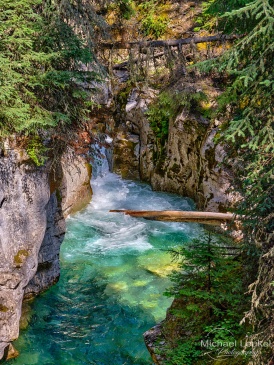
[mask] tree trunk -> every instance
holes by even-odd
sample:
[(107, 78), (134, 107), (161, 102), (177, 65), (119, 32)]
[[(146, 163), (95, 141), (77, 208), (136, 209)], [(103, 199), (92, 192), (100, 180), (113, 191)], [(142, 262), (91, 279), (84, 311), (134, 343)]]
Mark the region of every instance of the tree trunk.
[(219, 225), (224, 224), (230, 222), (232, 223), (237, 217), (231, 213), (226, 213), (204, 212), (182, 211), (145, 211), (123, 210), (110, 210), (110, 212), (116, 212), (123, 213), (130, 216), (135, 217), (144, 218), (150, 220), (166, 221), (175, 222), (192, 222), (213, 225)]

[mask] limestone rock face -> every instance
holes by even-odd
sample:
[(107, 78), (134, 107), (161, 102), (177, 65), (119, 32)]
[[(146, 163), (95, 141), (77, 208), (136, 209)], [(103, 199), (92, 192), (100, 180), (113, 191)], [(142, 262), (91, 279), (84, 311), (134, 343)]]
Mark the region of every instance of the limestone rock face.
[(155, 98), (155, 91), (149, 88), (145, 94), (134, 88), (129, 95), (128, 102), (125, 107), (125, 123), (119, 125), (117, 130), (113, 132), (115, 136), (113, 143), (112, 152), (112, 170), (126, 178), (140, 179), (144, 181), (150, 182), (152, 173), (154, 168), (153, 157), (155, 149), (155, 142), (154, 135), (144, 114), (148, 107), (149, 103)]
[(226, 212), (228, 207), (233, 203), (234, 196), (228, 192), (233, 178), (231, 171), (225, 169), (219, 165), (225, 157), (225, 152), (223, 148), (220, 144), (215, 145), (213, 141), (218, 129), (214, 126), (209, 126), (207, 122), (204, 118), (182, 112), (175, 120), (170, 122), (169, 135), (166, 147), (167, 152), (165, 158), (157, 163), (153, 174), (151, 180), (152, 187), (156, 190), (168, 191), (192, 198), (197, 203), (198, 209), (202, 210), (220, 212)]
[(162, 330), (162, 326), (161, 322), (143, 334), (145, 344), (151, 356), (153, 361), (155, 365), (160, 365), (164, 364), (164, 360), (161, 355), (158, 354), (156, 348), (156, 344), (157, 342), (158, 346), (163, 346), (165, 342), (163, 339)]
[(178, 115), (175, 121), (171, 121), (169, 128), (169, 135), (166, 148), (167, 154), (163, 160), (158, 162), (151, 181), (153, 188), (157, 190), (165, 190), (187, 196), (197, 200), (197, 193), (200, 176), (200, 150), (207, 127), (201, 120), (197, 120), (194, 115), (190, 115), (184, 112), (183, 112), (179, 115)]
[(224, 161), (226, 154), (223, 147), (221, 144), (214, 145), (213, 140), (217, 132), (217, 127), (216, 125), (208, 130), (200, 149), (201, 163), (201, 175), (203, 178), (199, 180), (197, 201), (199, 206), (205, 208), (210, 211), (227, 211), (227, 207), (233, 205), (238, 198), (233, 191), (232, 187), (233, 175), (232, 171), (220, 164)]
[(92, 189), (90, 183), (92, 171), (91, 165), (81, 156), (76, 156), (72, 153), (68, 153), (62, 157), (61, 162), (62, 179), (60, 187), (61, 202), (62, 214), (66, 217), (70, 214), (74, 213), (78, 211), (84, 207), (90, 202), (92, 195)]
[[(12, 150), (6, 156), (0, 158), (0, 358), (13, 356), (15, 350), (9, 344), (19, 336), (19, 322), (21, 314), (22, 301), (24, 296), (30, 297), (44, 290), (57, 281), (60, 273), (59, 264), (59, 250), (65, 234), (65, 227), (64, 210), (66, 215), (74, 209), (79, 207), (79, 198), (84, 197), (85, 204), (91, 196), (91, 189), (87, 182), (89, 182), (91, 170), (87, 170), (86, 162), (81, 158), (72, 161), (71, 157), (64, 156), (58, 170), (54, 172), (55, 178), (49, 173), (47, 166), (43, 167), (34, 166), (26, 157), (23, 152)], [(70, 160), (70, 165), (65, 163)]]
[(175, 193), (192, 198), (197, 204), (199, 210), (227, 212), (227, 207), (232, 204), (234, 196), (227, 191), (231, 184), (232, 176), (230, 171), (219, 167), (225, 156), (224, 148), (219, 144), (215, 145), (213, 140), (218, 128), (216, 120), (216, 125), (212, 125), (203, 117), (184, 110), (174, 119), (170, 121), (168, 139), (164, 146), (160, 146), (150, 126), (145, 113), (149, 105), (155, 98), (157, 94), (154, 90), (150, 89), (141, 90), (133, 89), (130, 94), (125, 109), (125, 121), (118, 126), (112, 147), (113, 157), (113, 170), (125, 178), (139, 178), (150, 183), (153, 189)]
[(1, 202), (0, 215), (0, 358), (2, 358), (4, 350), (9, 344), (19, 336), (19, 322), (21, 314), (21, 306), (26, 286), (35, 273), (37, 269), (38, 256), (41, 244), (45, 235), (47, 220), (47, 207), (50, 197), (47, 173), (43, 168), (35, 168), (25, 163), (19, 164), (15, 155), (0, 159), (0, 178), (1, 182), (0, 189)]
[(113, 170), (124, 178), (140, 180), (139, 163), (139, 153), (140, 145), (138, 136), (133, 134), (128, 134), (118, 133), (115, 138), (114, 143), (114, 147), (112, 153), (112, 163), (111, 163)]
[(24, 297), (32, 297), (45, 290), (56, 282), (57, 282), (60, 274), (59, 253), (61, 244), (63, 241), (65, 233), (65, 221), (60, 204), (57, 199), (55, 191), (50, 197), (46, 209), (46, 215), (47, 217), (45, 234), (38, 254), (38, 263), (37, 270), (34, 276), (30, 281), (25, 289)]
[(161, 322), (150, 329), (143, 334), (145, 344), (153, 360), (156, 365), (163, 365), (167, 363), (166, 351), (165, 347), (170, 347), (171, 342), (172, 343), (176, 344), (179, 338), (182, 338), (183, 334), (185, 337), (187, 334), (182, 318), (174, 315), (173, 311), (180, 309), (183, 305), (180, 298), (175, 298), (170, 308), (168, 308), (165, 319)]

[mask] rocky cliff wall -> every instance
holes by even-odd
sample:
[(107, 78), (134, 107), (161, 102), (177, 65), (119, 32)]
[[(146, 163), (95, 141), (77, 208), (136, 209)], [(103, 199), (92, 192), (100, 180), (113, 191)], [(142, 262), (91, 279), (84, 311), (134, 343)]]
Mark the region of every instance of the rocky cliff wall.
[(0, 360), (3, 356), (8, 357), (16, 355), (11, 344), (19, 335), (19, 323), (23, 297), (30, 297), (39, 293), (57, 281), (60, 273), (59, 262), (59, 250), (65, 234), (65, 216), (86, 204), (91, 197), (90, 178), (91, 171), (83, 158), (74, 156), (70, 152), (62, 157), (62, 161), (55, 166), (54, 170), (49, 170), (49, 166), (39, 167), (33, 165), (23, 151), (9, 150), (0, 159), (0, 292)]
[(157, 94), (154, 89), (135, 89), (131, 90), (124, 108), (123, 120), (117, 127), (112, 147), (113, 159), (112, 169), (125, 178), (134, 178), (149, 182), (154, 190), (168, 191), (192, 198), (197, 204), (198, 209), (203, 210), (225, 212), (233, 202), (234, 198), (228, 191), (231, 185), (232, 177), (231, 171), (221, 168), (220, 163), (224, 160), (225, 153), (221, 144), (216, 144), (212, 141), (218, 130), (218, 121), (210, 125), (207, 119), (197, 113), (193, 113), (185, 109), (178, 114), (176, 118), (170, 120), (168, 138), (164, 146), (159, 146), (145, 113), (149, 105), (156, 98)]

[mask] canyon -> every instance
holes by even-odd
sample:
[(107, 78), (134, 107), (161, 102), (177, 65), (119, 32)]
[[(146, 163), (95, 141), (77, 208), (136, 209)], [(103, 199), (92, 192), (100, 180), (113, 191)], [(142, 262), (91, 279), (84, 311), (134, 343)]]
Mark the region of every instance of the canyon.
[[(0, 358), (8, 359), (18, 355), (11, 343), (19, 336), (19, 326), (23, 299), (27, 300), (37, 295), (57, 282), (60, 274), (59, 259), (59, 252), (66, 230), (65, 217), (81, 209), (91, 200), (92, 193), (90, 185), (91, 169), (86, 153), (76, 154), (70, 149), (56, 161), (47, 161), (44, 166), (35, 166), (24, 150), (17, 147), (16, 139), (9, 139), (3, 148), (0, 160), (0, 177), (1, 181), (0, 192), (1, 201), (0, 216), (1, 272), (0, 295)], [(99, 130), (98, 137), (102, 144), (106, 146), (110, 170), (127, 179), (140, 180), (150, 183), (154, 190), (176, 193), (194, 199), (199, 210), (226, 212), (228, 206), (233, 203), (234, 196), (226, 191), (231, 185), (232, 171), (221, 169), (219, 165), (223, 160), (225, 153), (222, 145), (215, 145), (213, 141), (218, 129), (218, 122), (212, 125), (202, 116), (183, 110), (170, 122), (168, 138), (164, 146), (159, 146), (145, 112), (158, 94), (150, 88), (132, 88), (123, 103), (119, 105), (120, 114), (117, 119), (117, 104), (109, 101), (110, 88), (104, 87), (106, 95), (103, 110), (98, 109), (93, 118), (93, 123)]]

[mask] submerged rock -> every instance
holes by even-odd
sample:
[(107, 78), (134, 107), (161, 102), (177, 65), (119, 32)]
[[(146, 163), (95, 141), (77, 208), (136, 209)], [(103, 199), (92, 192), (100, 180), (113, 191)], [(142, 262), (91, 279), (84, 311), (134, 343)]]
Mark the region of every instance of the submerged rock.
[(172, 272), (178, 268), (178, 263), (174, 262), (171, 261), (171, 258), (169, 253), (165, 252), (158, 253), (157, 261), (155, 261), (154, 254), (152, 253), (147, 255), (147, 257), (143, 258), (142, 257), (142, 262), (140, 263), (145, 270), (150, 273), (157, 276), (162, 277), (166, 277), (172, 273)]

